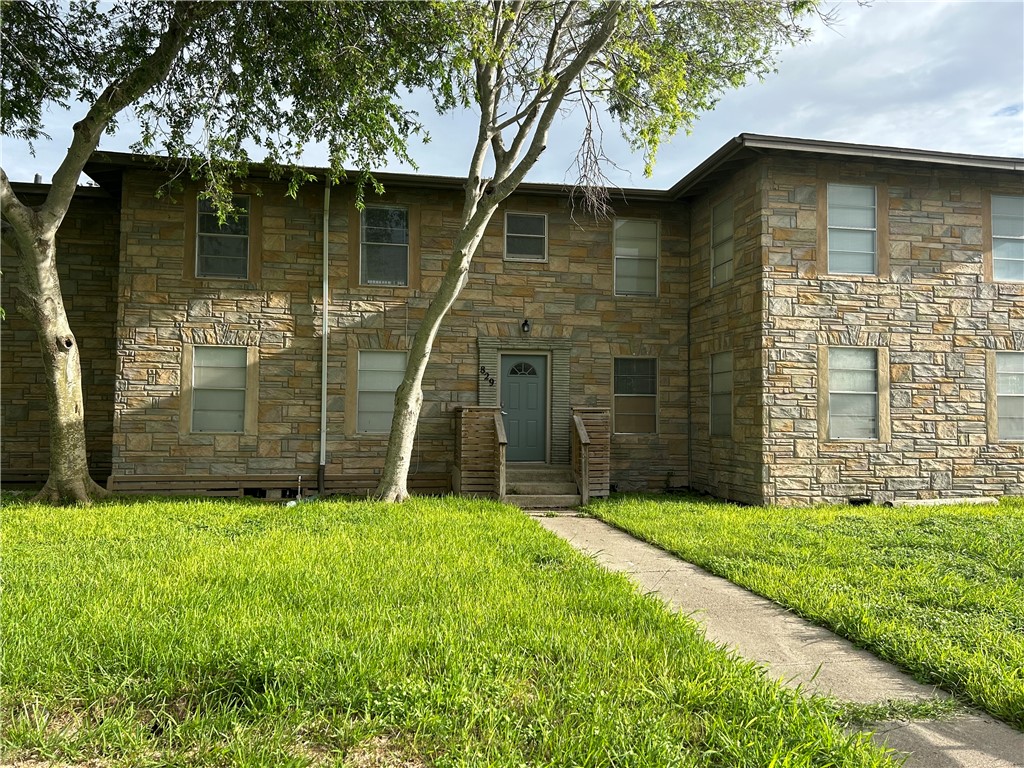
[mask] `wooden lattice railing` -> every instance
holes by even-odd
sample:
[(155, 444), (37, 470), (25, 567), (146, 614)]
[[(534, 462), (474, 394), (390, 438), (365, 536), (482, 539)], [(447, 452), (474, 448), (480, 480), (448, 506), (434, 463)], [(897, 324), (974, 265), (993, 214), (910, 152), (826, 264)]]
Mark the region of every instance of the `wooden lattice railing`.
[(499, 407), (463, 406), (456, 410), (456, 448), (452, 476), (452, 488), (455, 493), (472, 496), (492, 496), (499, 499), (504, 498), (506, 491), (506, 481), (505, 472), (507, 441)]
[(610, 413), (608, 409), (592, 408), (573, 408), (571, 428), (571, 464), (574, 479), (581, 496), (582, 503), (587, 504), (591, 497), (605, 497), (609, 495), (610, 479)]

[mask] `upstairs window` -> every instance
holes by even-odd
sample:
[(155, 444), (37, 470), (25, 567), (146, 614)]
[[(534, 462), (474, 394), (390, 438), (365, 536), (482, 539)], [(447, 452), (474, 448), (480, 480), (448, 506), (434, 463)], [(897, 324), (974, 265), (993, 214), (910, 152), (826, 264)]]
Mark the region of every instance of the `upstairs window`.
[(834, 347), (828, 350), (828, 374), (829, 396), (828, 411), (829, 425), (828, 438), (838, 440), (875, 440), (879, 438), (879, 426), (878, 355), (876, 349)]
[(993, 195), (991, 199), (992, 219), (992, 255), (993, 279), (1000, 281), (1024, 281), (1024, 196), (1005, 196)]
[(733, 203), (731, 199), (722, 202), (712, 209), (712, 285), (716, 286), (733, 278), (733, 268), (734, 216)]
[(513, 261), (528, 261), (543, 262), (547, 260), (547, 217), (543, 214), (517, 213), (507, 212), (505, 218), (505, 259)]
[(827, 191), (828, 248), (828, 272), (842, 274), (877, 274), (876, 224), (876, 191), (874, 187), (837, 184), (828, 184)]
[(222, 346), (195, 346), (193, 350), (192, 412), (191, 416), (192, 432), (235, 433), (244, 433), (247, 375), (247, 351), (246, 347)]
[(358, 358), (357, 428), (360, 433), (389, 433), (394, 413), (395, 393), (404, 376), (407, 358), (407, 353), (402, 351), (360, 351)]
[(657, 220), (641, 219), (616, 219), (614, 223), (614, 290), (617, 295), (630, 296), (656, 296), (658, 287), (659, 228)]
[(1024, 352), (997, 352), (996, 357), (996, 394), (997, 428), (998, 439), (1002, 441), (1024, 441)]
[(710, 409), (710, 435), (726, 437), (731, 436), (732, 432), (733, 408), (733, 356), (731, 352), (715, 354), (711, 358)]
[(361, 214), (361, 225), (360, 284), (374, 286), (407, 286), (409, 270), (409, 214), (405, 207), (365, 207)]
[(657, 429), (657, 361), (652, 358), (615, 358), (614, 363), (614, 432), (619, 433), (655, 433)]
[(196, 256), (196, 277), (246, 280), (249, 276), (250, 200), (249, 195), (236, 195), (231, 199), (236, 215), (229, 216), (223, 224), (219, 224), (217, 213), (209, 200), (202, 199), (198, 201)]

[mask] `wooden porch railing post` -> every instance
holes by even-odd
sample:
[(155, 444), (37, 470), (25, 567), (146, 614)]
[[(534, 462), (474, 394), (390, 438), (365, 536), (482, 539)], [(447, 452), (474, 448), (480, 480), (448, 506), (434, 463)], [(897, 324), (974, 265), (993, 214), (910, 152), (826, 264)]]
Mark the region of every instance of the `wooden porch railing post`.
[(590, 489), (589, 454), (591, 440), (583, 421), (578, 414), (573, 414), (572, 453), (572, 463), (574, 479), (581, 496), (581, 504), (586, 505), (589, 501)]
[(496, 442), (496, 492), (499, 500), (503, 500), (506, 495), (506, 461), (507, 439), (500, 411), (500, 407), (494, 411), (494, 426)]

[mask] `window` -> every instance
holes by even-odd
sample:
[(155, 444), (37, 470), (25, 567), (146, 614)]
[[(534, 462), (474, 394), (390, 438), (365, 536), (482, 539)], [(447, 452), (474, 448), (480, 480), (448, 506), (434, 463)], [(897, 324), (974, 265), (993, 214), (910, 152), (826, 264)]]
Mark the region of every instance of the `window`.
[(614, 432), (619, 433), (653, 433), (657, 431), (656, 409), (657, 405), (657, 361), (652, 358), (615, 358), (614, 363)]
[(659, 243), (658, 222), (654, 220), (616, 219), (614, 225), (615, 294), (620, 295), (645, 296), (657, 296), (658, 278), (658, 261)]
[(360, 281), (362, 285), (395, 286), (407, 286), (409, 269), (409, 217), (407, 208), (393, 207), (365, 207), (361, 214), (361, 232)]
[(395, 393), (403, 378), (406, 366), (406, 353), (398, 351), (359, 351), (358, 363), (357, 430), (361, 433), (389, 433), (393, 419)]
[(733, 400), (733, 357), (731, 352), (725, 352), (711, 356), (710, 411), (710, 435), (727, 437), (732, 435)]
[(1001, 196), (993, 195), (991, 199), (992, 221), (992, 236), (993, 276), (994, 280), (1013, 281), (1024, 281), (1024, 196)]
[(829, 439), (874, 440), (879, 438), (878, 354), (876, 349), (846, 348), (829, 348), (828, 353), (828, 400)]
[(719, 204), (712, 209), (712, 285), (716, 286), (731, 279), (733, 274), (734, 213), (732, 199)]
[(876, 191), (874, 187), (836, 184), (829, 184), (827, 188), (828, 250), (828, 272), (844, 274), (877, 274), (876, 251)]
[(998, 439), (1005, 441), (1024, 441), (1024, 352), (996, 352), (996, 402)]
[(247, 347), (195, 346), (193, 352), (191, 432), (244, 433), (246, 422)]
[(507, 212), (505, 218), (505, 259), (519, 261), (531, 261), (544, 262), (547, 258), (547, 217), (543, 214), (535, 214)]
[(249, 278), (250, 200), (249, 195), (237, 195), (232, 198), (232, 204), (238, 216), (229, 216), (223, 225), (219, 223), (216, 211), (210, 201), (203, 199), (198, 201), (198, 217), (196, 231), (196, 277), (238, 279)]

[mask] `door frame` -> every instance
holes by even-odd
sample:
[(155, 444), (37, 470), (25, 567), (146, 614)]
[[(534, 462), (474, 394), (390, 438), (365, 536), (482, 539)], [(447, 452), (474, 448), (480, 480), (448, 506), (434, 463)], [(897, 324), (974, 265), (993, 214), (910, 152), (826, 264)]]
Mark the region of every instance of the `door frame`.
[(499, 406), (503, 403), (503, 394), (502, 389), (504, 364), (503, 357), (528, 356), (545, 357), (545, 379), (543, 383), (545, 390), (544, 396), (545, 410), (544, 462), (510, 462), (517, 464), (550, 464), (551, 452), (551, 425), (552, 389), (551, 385), (552, 377), (552, 357), (551, 350), (543, 350), (511, 347), (513, 348), (499, 348), (498, 352), (499, 374), (498, 379), (497, 394)]

